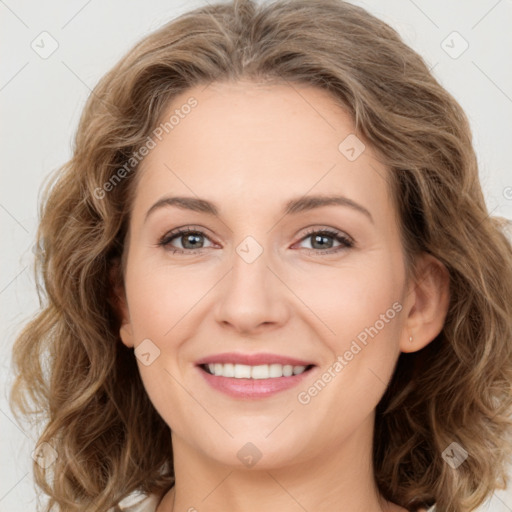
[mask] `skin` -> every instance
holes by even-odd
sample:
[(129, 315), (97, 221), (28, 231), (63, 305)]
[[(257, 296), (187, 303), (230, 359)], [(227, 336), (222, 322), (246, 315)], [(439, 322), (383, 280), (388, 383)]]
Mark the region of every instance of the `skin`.
[[(164, 119), (193, 95), (199, 103), (146, 157), (140, 170), (125, 249), (124, 282), (116, 286), (122, 320), (121, 341), (132, 349), (148, 338), (161, 352), (148, 367), (136, 359), (149, 398), (171, 430), (177, 484), (162, 498), (157, 512), (206, 511), (210, 512), (303, 511), (402, 511), (407, 510), (381, 498), (375, 485), (371, 460), (375, 408), (385, 391), (400, 353), (421, 350), (441, 331), (449, 304), (448, 273), (441, 263), (429, 255), (417, 259), (419, 282), (407, 281), (395, 210), (386, 179), (388, 170), (378, 161), (369, 144), (356, 160), (350, 162), (337, 147), (354, 129), (353, 121), (324, 90), (308, 86), (270, 85), (239, 82), (196, 87), (175, 98)], [(205, 356), (230, 351), (246, 353), (268, 352), (306, 359), (318, 365), (299, 386), (260, 400), (233, 398), (216, 391), (205, 382), (194, 362)], [(397, 300), (403, 308), (306, 406), (297, 400), (298, 393), (308, 389), (365, 328), (373, 325)], [(287, 199), (311, 195), (341, 194), (369, 210), (373, 220), (355, 209), (336, 205), (284, 216), (281, 212)], [(162, 197), (173, 195), (199, 197), (214, 202), (220, 210), (218, 216), (168, 206), (156, 209), (145, 219), (148, 209)], [(306, 232), (311, 226), (317, 233), (328, 228), (350, 236), (356, 245), (327, 255)], [(201, 252), (190, 248), (188, 236), (177, 236), (167, 248), (157, 245), (160, 238), (173, 229), (192, 225), (206, 234), (195, 241)], [(249, 234), (263, 249), (262, 255), (249, 265), (235, 250)], [(246, 467), (236, 454), (249, 441), (263, 454), (254, 466)], [(322, 246), (330, 252), (344, 246), (331, 236)], [(172, 254), (173, 248), (190, 252)]]

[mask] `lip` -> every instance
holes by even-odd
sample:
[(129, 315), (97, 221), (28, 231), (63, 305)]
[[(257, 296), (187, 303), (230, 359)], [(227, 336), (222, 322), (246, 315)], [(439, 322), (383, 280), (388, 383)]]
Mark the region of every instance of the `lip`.
[[(247, 399), (259, 399), (266, 398), (295, 387), (319, 367), (315, 364), (307, 361), (286, 356), (266, 353), (252, 354), (224, 353), (205, 357), (197, 361), (197, 369), (209, 385), (214, 389), (234, 398)], [(217, 376), (208, 373), (202, 365), (220, 363), (242, 364), (254, 366), (265, 364), (276, 364), (312, 367), (300, 374), (284, 377), (261, 379), (237, 378)]]
[(207, 356), (195, 362), (198, 366), (206, 364), (224, 363), (239, 364), (254, 366), (268, 364), (276, 364), (298, 366), (303, 366), (316, 365), (312, 362), (282, 355), (267, 353), (246, 354), (230, 352), (232, 353), (224, 353)]

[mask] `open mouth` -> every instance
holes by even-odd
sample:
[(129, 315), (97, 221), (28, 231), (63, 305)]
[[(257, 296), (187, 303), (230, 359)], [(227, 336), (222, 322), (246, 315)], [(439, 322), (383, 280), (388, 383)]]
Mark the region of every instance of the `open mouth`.
[(306, 366), (297, 366), (277, 364), (267, 364), (251, 366), (251, 365), (224, 363), (211, 363), (209, 364), (203, 364), (199, 365), (202, 370), (211, 375), (218, 377), (223, 377), (239, 379), (252, 379), (256, 380), (265, 379), (275, 379), (285, 377), (290, 377), (304, 373), (311, 370), (315, 365), (311, 364)]

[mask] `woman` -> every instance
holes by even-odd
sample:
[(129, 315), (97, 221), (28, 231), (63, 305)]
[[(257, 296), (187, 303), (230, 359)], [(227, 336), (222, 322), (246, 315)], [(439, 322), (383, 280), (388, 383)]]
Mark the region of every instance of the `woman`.
[(18, 375), (11, 401), (23, 414), (39, 406), (49, 415), (34, 468), (36, 482), (50, 498), (47, 511), (55, 504), (65, 511), (243, 511), (262, 510), (469, 511), (481, 504), (504, 481), (511, 445), (512, 250), (496, 219), (489, 215), (482, 195), (468, 121), (457, 102), (434, 80), (422, 59), (402, 42), (394, 30), (362, 9), (339, 0), (279, 1), (261, 8), (246, 0), (201, 8), (180, 17), (142, 40), (101, 80), (90, 97), (79, 126), (74, 154), (47, 189), (40, 225), (38, 263), (47, 297), (43, 311), (20, 334), (13, 352)]

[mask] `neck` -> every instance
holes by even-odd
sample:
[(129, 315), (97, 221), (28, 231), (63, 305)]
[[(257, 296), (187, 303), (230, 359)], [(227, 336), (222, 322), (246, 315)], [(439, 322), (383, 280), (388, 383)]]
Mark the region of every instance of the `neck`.
[(272, 464), (272, 459), (264, 464), (265, 457), (251, 468), (243, 468), (226, 465), (205, 456), (173, 432), (172, 437), (174, 457), (175, 485), (164, 497), (156, 512), (200, 511), (211, 512), (223, 512), (227, 510), (234, 512), (296, 512), (302, 510), (353, 512), (393, 512), (405, 510), (381, 498), (374, 482), (371, 443), (374, 418), (372, 414), (351, 436), (321, 452), (312, 453), (308, 447), (287, 464)]

